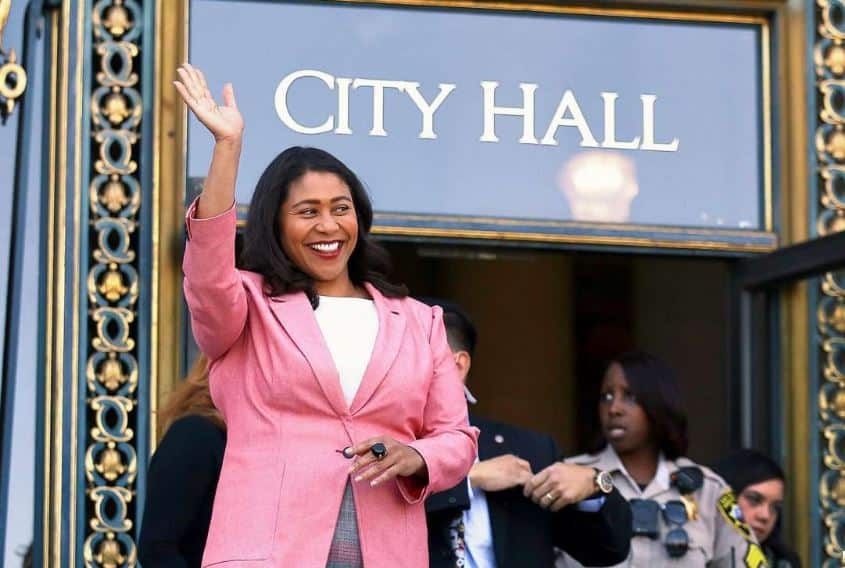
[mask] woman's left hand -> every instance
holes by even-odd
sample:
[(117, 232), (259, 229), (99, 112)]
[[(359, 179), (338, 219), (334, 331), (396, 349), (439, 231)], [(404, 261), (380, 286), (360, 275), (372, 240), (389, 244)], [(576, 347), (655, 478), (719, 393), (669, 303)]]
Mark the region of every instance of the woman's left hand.
[[(427, 477), (427, 470), (425, 462), (420, 454), (413, 448), (386, 436), (372, 438), (351, 447), (350, 451), (353, 455), (357, 456), (349, 471), (356, 482), (369, 480), (371, 486), (376, 486), (393, 479), (398, 476), (405, 477), (415, 476), (425, 481)], [(373, 446), (378, 443), (384, 444), (387, 453), (379, 460), (371, 450)]]

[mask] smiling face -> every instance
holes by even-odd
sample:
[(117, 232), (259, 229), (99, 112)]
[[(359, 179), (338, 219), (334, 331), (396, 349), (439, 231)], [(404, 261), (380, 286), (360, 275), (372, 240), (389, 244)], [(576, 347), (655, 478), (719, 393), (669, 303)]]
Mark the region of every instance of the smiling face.
[(619, 364), (613, 363), (608, 369), (603, 379), (601, 390), (599, 406), (599, 415), (602, 431), (605, 438), (619, 455), (635, 452), (654, 445), (651, 437), (649, 420), (643, 408), (637, 401), (631, 390), (623, 369)]
[(333, 173), (309, 171), (290, 184), (287, 197), (282, 204), (279, 215), (281, 243), (284, 252), (293, 263), (315, 281), (315, 288), (319, 294), (337, 296), (354, 295), (354, 287), (349, 278), (348, 262), (358, 240), (358, 224), (350, 189), (339, 176)]
[(762, 543), (770, 536), (779, 516), (784, 496), (784, 482), (778, 479), (772, 479), (747, 486), (740, 494), (738, 498), (738, 503), (742, 511), (744, 519), (751, 527), (758, 541)]

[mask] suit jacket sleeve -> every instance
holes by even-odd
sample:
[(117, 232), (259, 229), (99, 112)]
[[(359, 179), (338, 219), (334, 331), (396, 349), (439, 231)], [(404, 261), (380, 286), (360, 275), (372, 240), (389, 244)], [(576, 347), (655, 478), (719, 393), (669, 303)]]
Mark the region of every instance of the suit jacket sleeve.
[[(612, 493), (606, 496), (604, 504), (598, 512), (582, 512), (574, 505), (566, 507), (554, 516), (554, 537), (555, 545), (563, 550), (583, 565), (594, 566), (612, 566), (623, 562), (629, 555), (632, 532), (632, 521), (630, 505), (615, 488)], [(558, 454), (561, 460), (563, 454)]]
[(144, 513), (138, 549), (140, 559), (143, 566), (163, 568), (188, 568), (188, 563), (182, 554), (180, 545), (187, 530), (196, 519), (199, 511), (213, 497), (219, 474), (225, 442), (216, 427), (207, 419), (197, 416), (189, 416), (175, 421), (163, 438), (151, 462), (147, 479), (147, 488)]
[(197, 200), (187, 210), (186, 219), (187, 241), (183, 261), (184, 283), (184, 293), (190, 312), (193, 333), (199, 347), (210, 359), (214, 360), (224, 354), (240, 336), (246, 324), (247, 312), (247, 300), (241, 277), (235, 267), (235, 241), (237, 216), (234, 204), (229, 210), (215, 217), (204, 219), (195, 218)]
[(434, 363), (434, 370), (424, 411), (422, 432), (418, 439), (408, 444), (422, 456), (427, 468), (428, 482), (424, 486), (409, 477), (398, 478), (399, 488), (405, 499), (411, 504), (421, 501), (433, 493), (453, 487), (462, 479), (466, 477), (476, 458), (478, 430), (469, 425), (467, 407), (462, 382), (446, 338), (442, 309), (436, 305), (431, 311), (432, 323), (430, 342)]
[(459, 511), (469, 509), (470, 505), (470, 501), (467, 478), (465, 478), (452, 488), (447, 490), (430, 495), (425, 502), (425, 506), (427, 514), (431, 514), (445, 512), (449, 512), (454, 515)]

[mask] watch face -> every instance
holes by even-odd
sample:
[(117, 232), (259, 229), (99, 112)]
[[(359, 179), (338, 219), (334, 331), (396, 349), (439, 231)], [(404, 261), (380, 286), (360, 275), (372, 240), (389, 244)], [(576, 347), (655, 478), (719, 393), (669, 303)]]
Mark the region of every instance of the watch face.
[(607, 471), (602, 471), (597, 474), (596, 481), (599, 488), (602, 492), (606, 493), (610, 493), (613, 489), (613, 485), (612, 476)]

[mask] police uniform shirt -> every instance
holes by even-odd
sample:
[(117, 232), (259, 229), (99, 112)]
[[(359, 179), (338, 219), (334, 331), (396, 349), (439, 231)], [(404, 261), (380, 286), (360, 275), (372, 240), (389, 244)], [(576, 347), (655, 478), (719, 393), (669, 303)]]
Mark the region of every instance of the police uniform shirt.
[[(565, 461), (588, 466), (611, 473), (616, 487), (627, 500), (636, 499), (652, 500), (661, 505), (674, 500), (681, 500), (681, 493), (671, 485), (671, 474), (682, 467), (692, 466), (701, 468), (704, 477), (702, 486), (687, 497), (687, 501), (694, 501), (693, 509), (697, 512), (696, 519), (687, 521), (682, 527), (689, 537), (689, 550), (680, 558), (671, 558), (666, 551), (665, 542), (666, 533), (676, 526), (667, 525), (661, 514), (658, 520), (659, 536), (655, 539), (644, 536), (632, 536), (630, 555), (627, 560), (617, 567), (648, 568), (659, 566), (760, 568), (766, 566), (766, 560), (749, 527), (742, 522), (738, 507), (729, 486), (714, 472), (687, 459), (667, 460), (661, 455), (655, 476), (645, 488), (641, 489), (628, 473), (612, 447), (608, 445), (606, 449), (595, 455), (579, 455)], [(558, 568), (571, 568), (583, 566), (564, 553), (557, 564)]]

